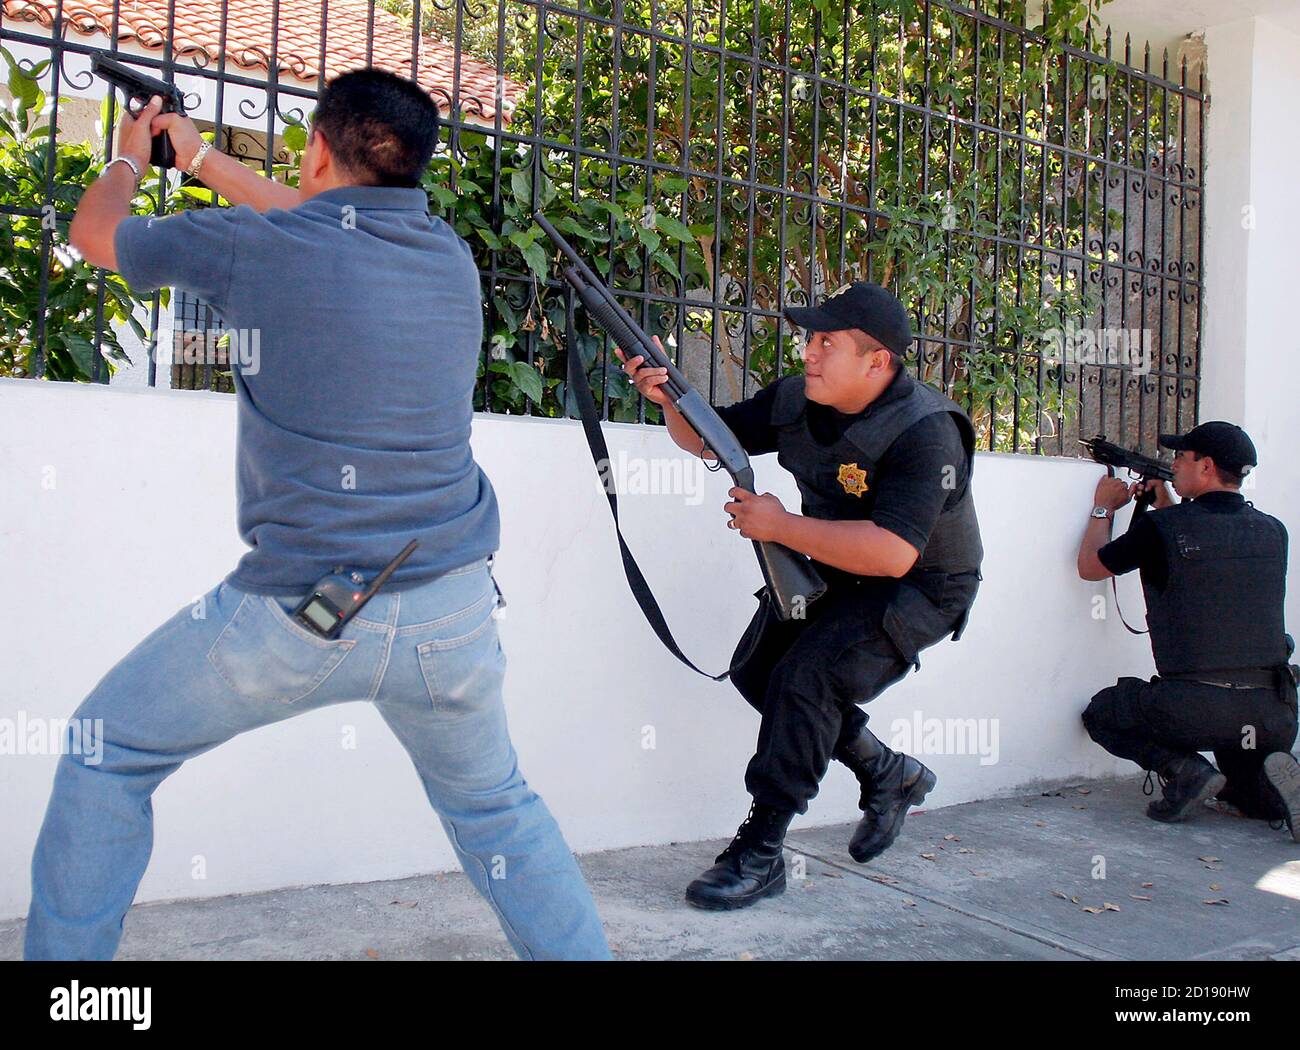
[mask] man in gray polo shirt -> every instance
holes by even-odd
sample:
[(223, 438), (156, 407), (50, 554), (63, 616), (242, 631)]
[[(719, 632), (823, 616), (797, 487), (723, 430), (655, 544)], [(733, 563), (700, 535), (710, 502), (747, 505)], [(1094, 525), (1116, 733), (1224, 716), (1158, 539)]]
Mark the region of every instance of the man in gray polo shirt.
[[(438, 108), (417, 85), (376, 69), (338, 76), (322, 92), (295, 189), (277, 183), (204, 146), (191, 120), (159, 111), (158, 99), (121, 125), (119, 157), (84, 194), (71, 227), (71, 242), (90, 263), (119, 271), (136, 291), (180, 287), (208, 302), (236, 339), (238, 529), (250, 549), (226, 579), (151, 634), (104, 677), (74, 715), (78, 725), (103, 724), (103, 739), (95, 754), (63, 754), (35, 852), (25, 954), (29, 959), (112, 959), (152, 845), (151, 793), (185, 761), (242, 732), (333, 703), (372, 701), (405, 748), (467, 874), (494, 910), (511, 945), (524, 958), (608, 958), (609, 952), (589, 891), (552, 815), (519, 773), (502, 702), (505, 660), (495, 623), (499, 594), (490, 570), (500, 534), (496, 495), (471, 453), (472, 394), (482, 335), (479, 278), (468, 246), (444, 221), (430, 216), (419, 181), (438, 140)], [(129, 206), (157, 133), (170, 135), (178, 163), (237, 206), (160, 218), (130, 217)], [(414, 538), (416, 550), (335, 638), (322, 637), (290, 615), (314, 583), (341, 565), (369, 580)]]

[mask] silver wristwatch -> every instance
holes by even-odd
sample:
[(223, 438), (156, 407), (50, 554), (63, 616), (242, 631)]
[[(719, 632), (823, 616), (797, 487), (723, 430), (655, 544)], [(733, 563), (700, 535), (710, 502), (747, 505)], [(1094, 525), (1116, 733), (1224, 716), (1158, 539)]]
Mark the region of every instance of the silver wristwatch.
[(1097, 519), (1107, 519), (1111, 518), (1112, 513), (1110, 509), (1104, 506), (1095, 506), (1090, 513), (1090, 517)]
[(142, 174), (140, 169), (136, 162), (131, 158), (125, 155), (119, 155), (107, 163), (101, 171), (101, 176), (106, 173), (114, 164), (121, 163), (126, 165), (131, 169), (134, 174), (136, 188), (138, 189), (142, 178)]

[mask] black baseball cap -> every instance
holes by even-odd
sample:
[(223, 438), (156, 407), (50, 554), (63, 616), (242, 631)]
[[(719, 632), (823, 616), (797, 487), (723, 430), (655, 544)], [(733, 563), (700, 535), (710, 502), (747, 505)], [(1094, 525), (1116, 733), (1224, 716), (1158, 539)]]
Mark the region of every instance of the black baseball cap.
[(866, 332), (899, 357), (904, 357), (913, 339), (906, 308), (892, 293), (880, 285), (869, 282), (855, 282), (842, 289), (816, 307), (786, 307), (783, 314), (793, 323), (808, 330), (827, 332), (856, 328)]
[(1162, 434), (1159, 438), (1160, 445), (1173, 450), (1185, 450), (1211, 457), (1215, 464), (1244, 477), (1248, 468), (1257, 465), (1257, 454), (1254, 444), (1242, 428), (1226, 421), (1210, 421), (1197, 426), (1184, 435)]

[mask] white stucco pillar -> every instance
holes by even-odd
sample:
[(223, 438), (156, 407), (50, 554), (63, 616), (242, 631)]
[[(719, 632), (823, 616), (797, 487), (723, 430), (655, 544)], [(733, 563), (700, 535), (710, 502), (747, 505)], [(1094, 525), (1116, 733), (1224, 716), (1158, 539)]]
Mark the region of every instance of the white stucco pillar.
[[(1205, 190), (1205, 301), (1200, 398), (1200, 419), (1228, 419), (1243, 426), (1256, 443), (1261, 463), (1246, 494), (1258, 507), (1284, 520), (1295, 537), (1300, 535), (1300, 253), (1300, 210), (1297, 199), (1297, 178), (1300, 174), (1300, 36), (1259, 17), (1210, 28), (1206, 33), (1210, 102), (1207, 119)], [(1288, 626), (1300, 638), (1300, 574), (1293, 549), (1288, 591)]]

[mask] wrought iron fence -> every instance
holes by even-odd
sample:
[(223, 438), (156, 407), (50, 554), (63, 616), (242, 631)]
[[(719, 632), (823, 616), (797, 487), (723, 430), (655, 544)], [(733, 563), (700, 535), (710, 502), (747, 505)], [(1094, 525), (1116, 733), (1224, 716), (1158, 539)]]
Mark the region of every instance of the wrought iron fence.
[[(475, 407), (488, 411), (571, 414), (563, 354), (578, 351), (609, 419), (637, 420), (659, 412), (641, 401), (552, 268), (550, 249), (528, 217), (537, 206), (594, 262), (635, 317), (672, 347), (681, 367), (716, 404), (733, 402), (800, 364), (801, 337), (781, 320), (784, 307), (818, 301), (851, 279), (873, 279), (892, 286), (911, 308), (917, 340), (909, 368), (967, 405), (987, 449), (1075, 454), (1075, 438), (1098, 432), (1151, 451), (1158, 432), (1185, 429), (1196, 421), (1201, 339), (1203, 72), (1176, 64), (1094, 42), (1094, 19), (1028, 25), (1025, 2), (669, 0), (579, 0), (576, 6), (533, 0), (222, 0), (217, 22), (198, 0), (3, 0), (0, 43), (18, 49), (52, 101), (51, 134), (9, 127), (17, 146), (0, 159), (4, 210), (16, 232), (3, 269), (9, 308), (1, 364), (15, 374), (101, 381), (131, 298), (108, 277), (66, 258), (66, 223), (80, 187), (101, 162), (60, 136), (60, 94), (91, 89), (83, 57), (100, 46), (187, 88), (202, 125), (265, 171), (289, 175), (303, 117), (328, 75), (367, 62), (418, 77), (445, 109), (444, 141), (425, 179), (432, 205), (475, 247), (484, 284), (485, 340)], [(145, 205), (159, 211), (214, 203), (206, 190), (159, 184)], [(158, 295), (144, 305), (151, 334), (170, 303)]]

